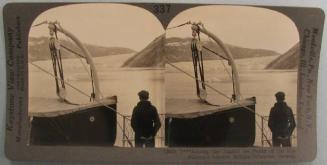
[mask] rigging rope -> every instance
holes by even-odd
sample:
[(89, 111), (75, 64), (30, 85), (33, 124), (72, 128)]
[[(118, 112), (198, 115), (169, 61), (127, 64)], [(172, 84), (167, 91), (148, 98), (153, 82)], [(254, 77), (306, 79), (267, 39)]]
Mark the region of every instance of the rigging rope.
[[(200, 75), (200, 77), (201, 81), (205, 81), (201, 78), (203, 78), (202, 73), (204, 73), (200, 70), (202, 69), (201, 66), (199, 56), (197, 52), (195, 40), (192, 40), (191, 47), (192, 54), (192, 58), (194, 70), (194, 75), (196, 79), (198, 79), (198, 75)], [(196, 80), (196, 86), (197, 96), (201, 98), (202, 99), (200, 96), (200, 88), (199, 81)], [(204, 90), (205, 86), (201, 82), (202, 89)], [(198, 70), (198, 66), (199, 68), (199, 73)]]
[(212, 50), (207, 47), (203, 45), (202, 48), (203, 48), (208, 51), (221, 58), (227, 61), (229, 60), (225, 57)]
[(176, 28), (181, 27), (185, 25), (187, 25), (191, 23), (189, 20), (188, 22), (186, 22), (182, 24), (175, 26), (167, 28), (166, 30), (168, 30)]
[[(69, 104), (76, 105), (80, 105), (71, 102), (66, 99), (61, 97), (59, 89), (59, 85), (58, 81), (62, 82), (61, 83), (62, 88), (65, 89), (65, 84), (69, 84), (69, 86), (81, 93), (90, 98), (90, 101), (96, 101), (106, 107), (113, 111), (117, 114), (121, 116), (125, 116), (118, 112), (114, 109), (104, 104), (97, 100), (95, 100), (95, 91), (93, 75), (93, 71), (90, 67), (90, 75), (92, 82), (92, 91), (91, 96), (89, 96), (85, 93), (77, 88), (66, 82), (64, 79), (63, 69), (62, 62), (61, 52), (56, 42), (57, 41), (58, 41), (57, 27), (55, 24), (54, 29), (54, 31), (55, 37), (51, 37), (49, 45), (51, 57), (53, 63), (54, 75), (53, 75), (42, 68), (32, 63), (31, 64), (36, 67), (44, 71), (54, 77), (55, 77), (57, 91), (57, 95), (61, 98), (63, 99), (63, 101)], [(76, 55), (85, 59), (85, 57), (69, 48), (65, 46), (63, 46), (64, 49)], [(126, 138), (131, 147), (133, 147), (133, 145), (127, 136), (126, 137)], [(118, 128), (119, 126), (121, 130), (123, 130), (122, 126), (117, 122)], [(85, 67), (83, 62), (81, 61), (84, 67)], [(59, 72), (59, 78), (57, 72)], [(51, 41), (52, 38), (52, 43)], [(58, 70), (57, 68), (58, 65)]]
[[(222, 60), (220, 59), (221, 62), (225, 70), (231, 79), (232, 81), (234, 76), (234, 74), (233, 76), (234, 72), (232, 69), (232, 73), (230, 73)], [(223, 59), (227, 60), (228, 62), (228, 59), (219, 54), (212, 50), (204, 46), (203, 47), (203, 48), (216, 55), (222, 58)], [(233, 87), (233, 90), (232, 99), (229, 101), (233, 102), (233, 100), (236, 100), (235, 89), (236, 91), (234, 82), (232, 83)]]
[[(191, 43), (192, 58), (193, 58), (194, 69), (197, 79), (197, 62), (199, 63), (199, 67), (201, 79), (201, 81), (204, 82), (204, 77), (203, 62), (202, 49), (203, 47), (201, 43), (200, 34), (200, 26), (197, 24), (192, 26), (192, 33), (193, 39)], [(230, 102), (232, 102), (236, 100), (236, 94), (233, 73), (233, 69), (231, 77), (233, 86), (233, 92), (232, 97), (230, 100)], [(206, 47), (205, 48), (205, 49), (218, 56), (225, 59), (227, 59), (217, 53)], [(196, 83), (197, 91), (197, 95), (201, 98), (199, 99), (203, 99), (199, 94), (200, 88), (199, 90), (199, 85), (200, 84)], [(204, 92), (206, 92), (205, 87), (206, 86), (202, 83), (202, 88)], [(230, 75), (230, 74), (224, 64), (223, 62), (223, 65), (227, 73)], [(208, 35), (209, 39), (210, 41), (210, 37)], [(226, 60), (229, 62), (229, 59)]]
[[(228, 63), (229, 61), (227, 58), (220, 54), (207, 47), (203, 45), (202, 47), (206, 50), (219, 57), (221, 58), (219, 59), (224, 68), (231, 80), (233, 80), (233, 78), (231, 74), (227, 68), (224, 62), (222, 61), (223, 59), (227, 61)], [(208, 39), (211, 43), (212, 41), (211, 39), (208, 35)]]
[[(66, 84), (78, 91), (84, 95), (89, 97), (91, 98), (94, 93), (94, 88), (92, 88), (93, 92), (90, 96), (85, 93), (77, 88), (68, 83), (64, 80), (63, 70), (62, 63), (61, 54), (60, 50), (58, 50), (59, 54), (59, 61), (57, 56), (53, 56), (56, 54), (52, 54), (52, 55), (54, 70), (56, 69), (54, 73), (56, 75), (54, 75), (40, 67), (30, 62), (32, 65), (42, 70), (52, 76), (55, 77), (56, 81), (57, 88), (59, 88), (59, 84), (58, 82), (59, 80), (64, 88), (65, 84)], [(182, 72), (191, 77), (195, 79), (197, 83), (201, 83), (205, 90), (205, 86), (207, 86), (218, 93), (226, 97), (226, 98), (233, 99), (235, 97), (233, 93), (232, 98), (229, 98), (229, 97), (218, 90), (209, 85), (209, 84), (205, 83), (204, 78), (203, 61), (202, 52), (201, 52), (199, 57), (199, 54), (194, 54), (194, 57), (197, 56), (196, 62), (192, 61), (197, 64), (196, 69), (198, 65), (201, 79), (200, 81), (197, 77), (194, 77), (176, 66), (168, 62), (167, 63), (178, 70), (182, 71)], [(97, 100), (94, 100), (106, 107), (112, 110), (116, 113), (121, 116), (125, 116), (118, 112), (114, 109), (108, 106)], [(236, 102), (239, 105), (259, 116), (261, 117), (261, 115), (256, 113), (255, 111), (248, 107)], [(70, 49), (66, 47), (62, 47), (74, 54), (78, 55), (82, 57), (81, 55)], [(170, 29), (180, 27), (189, 24), (189, 22), (182, 24), (175, 27), (169, 28), (167, 29)], [(126, 138), (128, 142), (132, 147), (132, 143), (129, 140), (127, 136), (126, 137)], [(56, 27), (55, 25), (55, 34), (57, 39), (58, 39)], [(60, 77), (61, 78), (58, 78), (57, 73), (57, 66), (58, 64), (58, 70)], [(121, 130), (122, 128), (118, 122), (117, 123)], [(200, 40), (200, 36), (198, 32), (198, 36)], [(94, 85), (92, 80), (92, 87)], [(92, 75), (92, 69), (91, 71), (91, 77)], [(268, 138), (265, 135), (266, 139)], [(233, 83), (233, 87), (234, 89), (234, 85)]]
[[(206, 100), (206, 87), (204, 83), (202, 82), (205, 82), (204, 75), (204, 70), (203, 59), (202, 50), (199, 50), (198, 48), (198, 44), (200, 41), (200, 31), (198, 30), (194, 31), (194, 29), (192, 32), (193, 38), (191, 42), (191, 48), (194, 71), (195, 77), (197, 80), (199, 75), (201, 80), (200, 82), (201, 84), (202, 85), (200, 86), (198, 81), (196, 81), (196, 85), (197, 95), (201, 100)], [(197, 40), (195, 36), (199, 37), (198, 38)], [(199, 73), (198, 71), (197, 69), (199, 69)], [(201, 87), (201, 90), (200, 88)]]
[[(188, 76), (196, 80), (196, 84), (198, 88), (198, 81), (202, 81), (201, 83), (207, 86), (216, 92), (231, 100), (231, 102), (236, 99), (235, 91), (235, 87), (234, 80), (233, 83), (233, 93), (232, 98), (231, 98), (226, 95), (208, 84), (203, 81), (198, 79), (197, 74), (197, 69), (198, 68), (194, 67), (195, 77), (181, 69), (168, 61), (168, 59), (166, 59), (166, 63), (176, 69), (182, 72)], [(255, 114), (256, 116), (263, 117), (263, 116), (255, 112), (256, 111), (238, 102), (235, 102), (235, 103), (249, 111)], [(201, 47), (205, 49), (212, 53), (228, 61), (228, 59), (222, 56), (208, 48), (204, 46)], [(190, 21), (187, 22), (170, 28), (167, 28), (167, 30), (177, 28), (185, 25), (190, 24)], [(232, 69), (232, 73), (230, 74), (226, 67), (224, 63), (222, 63), (226, 71), (231, 78), (233, 80), (233, 71)], [(199, 39), (200, 41), (200, 31), (198, 27), (196, 31), (196, 32)], [(267, 137), (265, 133), (263, 133), (264, 137), (267, 141), (270, 146), (271, 146), (271, 144)], [(192, 54), (193, 64), (197, 63), (196, 62), (193, 57), (194, 57), (193, 51), (192, 49)], [(258, 127), (260, 128), (260, 127), (257, 122), (258, 121), (255, 121)], [(195, 26), (199, 27), (199, 25), (197, 25)], [(193, 44), (192, 46), (191, 44), (191, 50), (192, 48)], [(262, 129), (264, 129), (262, 125)], [(193, 28), (192, 30), (194, 30)], [(210, 40), (210, 37), (209, 38)], [(202, 53), (201, 54), (202, 56)]]
[(92, 92), (90, 98), (90, 102), (93, 101), (94, 101), (95, 97), (95, 88), (94, 83), (93, 72), (91, 68), (88, 70), (86, 65), (84, 63), (81, 58), (84, 58), (86, 61), (86, 58), (82, 55), (79, 53), (78, 53), (75, 51), (65, 46), (61, 45), (64, 49), (65, 50), (66, 50), (71, 53), (77, 56), (78, 57), (82, 57), (78, 59), (80, 60), (80, 61), (83, 66), (84, 70), (87, 72), (90, 78), (91, 82)]
[[(233, 73), (230, 73), (222, 60), (220, 58), (220, 61), (222, 64), (226, 72), (231, 79), (232, 80), (232, 84), (233, 90), (232, 99), (229, 101), (232, 102), (235, 100), (236, 100), (236, 95), (235, 92), (236, 94), (235, 90), (236, 92), (234, 81), (234, 77), (233, 79), (234, 75), (233, 76), (234, 72), (233, 69), (231, 72)], [(223, 59), (228, 61), (229, 64), (229, 59), (228, 59), (225, 57), (210, 49), (204, 46), (202, 46), (204, 49)], [(208, 35), (209, 40), (210, 42), (210, 38)]]
[[(59, 77), (53, 74), (39, 66), (31, 62), (29, 62), (30, 64), (44, 72), (58, 80), (61, 80), (70, 87), (72, 88), (83, 95), (87, 97), (91, 97), (88, 94), (81, 90), (64, 80), (63, 80)], [(96, 102), (109, 109), (110, 110), (111, 110), (117, 114), (122, 117), (126, 116), (122, 114), (117, 111), (111, 107), (110, 107), (102, 102), (96, 99), (95, 100)], [(132, 143), (126, 135), (125, 135), (127, 140), (131, 147), (133, 147), (133, 144)], [(118, 121), (117, 124), (120, 128), (122, 130), (123, 130), (122, 126), (121, 126)]]
[[(190, 77), (197, 80), (198, 81), (202, 81), (200, 80), (195, 78), (195, 77), (181, 69), (168, 61), (166, 61), (167, 64), (180, 71)], [(234, 102), (238, 105), (253, 113), (257, 116), (261, 118), (264, 116), (259, 114), (252, 109), (238, 102)], [(204, 84), (213, 90), (227, 98), (230, 99), (232, 99), (228, 97), (228, 96), (216, 89), (208, 84), (204, 82), (203, 82)], [(265, 139), (267, 139), (269, 145), (271, 146), (271, 145), (268, 139), (266, 134), (264, 132), (263, 134)], [(259, 124), (258, 126), (260, 129), (264, 129), (262, 125), (260, 128)], [(256, 123), (258, 122), (256, 121), (255, 121)]]
[(232, 80), (233, 80), (232, 75), (227, 68), (225, 64), (222, 60), (223, 59), (227, 61), (229, 60), (225, 57), (210, 49), (205, 46), (203, 46), (204, 49), (214, 54), (215, 55), (219, 56), (221, 59), (219, 59), (224, 68), (224, 69), (230, 78)]
[[(65, 85), (63, 81), (64, 79), (62, 61), (61, 54), (60, 50), (57, 49), (57, 42), (56, 38), (52, 37), (51, 36), (49, 44), (50, 54), (52, 61), (54, 74), (57, 76), (58, 76), (58, 73), (62, 80), (55, 79), (56, 87), (56, 92), (59, 98), (63, 99), (64, 101), (65, 97)], [(61, 85), (61, 87), (59, 87), (59, 82)]]
[[(90, 98), (89, 97), (90, 102), (95, 100), (95, 88), (93, 74), (93, 69), (92, 71), (91, 66), (89, 70), (91, 71), (88, 71), (87, 67), (86, 67), (81, 59), (80, 60), (80, 61), (82, 64), (84, 68), (89, 75), (91, 80), (91, 84), (92, 92)], [(86, 60), (85, 56), (84, 56), (81, 54), (66, 46), (62, 45), (59, 46), (65, 49), (63, 50), (65, 50), (77, 56), (78, 57), (80, 57)], [(57, 41), (59, 41), (57, 33), (57, 26), (55, 26), (55, 31), (54, 29), (55, 36)], [(60, 59), (61, 62), (60, 63), (62, 69), (62, 67), (61, 52), (59, 48), (58, 50)], [(63, 75), (63, 70), (61, 69), (62, 70), (60, 75), (64, 76)], [(63, 76), (62, 79), (64, 79)], [(50, 50), (51, 52), (51, 47)]]
[(74, 50), (67, 47), (63, 45), (60, 46), (69, 52), (74, 54), (82, 58), (85, 58), (83, 55), (75, 51)]
[[(168, 61), (166, 61), (167, 64), (180, 71), (184, 73), (188, 76), (196, 80), (197, 81), (202, 81), (198, 79), (192, 75), (181, 69), (175, 65), (171, 63)], [(205, 82), (201, 82), (203, 83), (208, 87), (214, 91), (220, 94), (229, 99), (231, 99), (231, 98), (222, 92), (216, 89), (209, 84)]]
[[(197, 36), (200, 42), (200, 24), (202, 23), (194, 24), (193, 25), (189, 20), (188, 22), (175, 26), (171, 27), (166, 29), (166, 31), (172, 29), (173, 29), (184, 26), (190, 24), (192, 24), (192, 30), (194, 32), (192, 33), (193, 37)], [(233, 75), (233, 71), (232, 70), (232, 74), (230, 74), (224, 63), (222, 63), (226, 71), (233, 81), (233, 92), (232, 96), (230, 100), (232, 102), (236, 100), (235, 87)], [(201, 45), (201, 47), (218, 56), (221, 58), (225, 59), (225, 60), (229, 61), (227, 58), (217, 53), (206, 47)], [(202, 80), (204, 80), (204, 73), (201, 73), (201, 68), (203, 72), (203, 60), (202, 60), (201, 60), (201, 64), (199, 64), (200, 75)], [(197, 94), (199, 97), (199, 86), (198, 82), (196, 82), (197, 90)], [(194, 67), (194, 71), (196, 75), (196, 80), (197, 78), (197, 69), (198, 68)], [(193, 59), (193, 64), (195, 65), (197, 62), (198, 61)], [(192, 58), (197, 57), (193, 55), (193, 50), (192, 51)], [(201, 58), (202, 59), (202, 52), (200, 49)], [(192, 43), (191, 45), (191, 49), (193, 49), (193, 47)], [(208, 35), (209, 39), (211, 38)], [(205, 89), (205, 88), (206, 87), (202, 88)], [(196, 44), (195, 47), (196, 49)], [(201, 66), (202, 63), (202, 68)], [(203, 75), (203, 79), (202, 77)]]
[[(180, 71), (185, 74), (189, 77), (197, 80), (198, 81), (202, 81), (200, 80), (195, 78), (195, 77), (181, 69), (175, 65), (167, 61), (166, 62), (167, 64)], [(203, 82), (205, 85), (219, 94), (227, 98), (227, 99), (231, 99), (231, 98), (222, 92), (216, 89), (207, 83), (205, 82)], [(261, 117), (263, 116), (257, 113), (252, 109), (246, 106), (241, 104), (242, 103), (236, 102), (234, 103), (252, 112), (258, 116)]]
[[(202, 81), (200, 80), (195, 78), (195, 77), (188, 73), (171, 63), (167, 61), (166, 62), (167, 64), (178, 70), (182, 72), (188, 76), (192, 78), (197, 80), (198, 81)], [(259, 117), (263, 117), (264, 116), (257, 113), (252, 109), (238, 102), (234, 102), (238, 105), (253, 113), (257, 116)], [(218, 90), (204, 82), (204, 84), (218, 93), (226, 97), (227, 98), (232, 99), (230, 98), (229, 97)], [(265, 138), (270, 146), (271, 146), (270, 141), (268, 139), (266, 134), (264, 132), (263, 134), (264, 138)], [(257, 125), (260, 129), (264, 129), (264, 127), (259, 125), (258, 125), (257, 121), (255, 121)], [(209, 104), (211, 103), (205, 102)]]

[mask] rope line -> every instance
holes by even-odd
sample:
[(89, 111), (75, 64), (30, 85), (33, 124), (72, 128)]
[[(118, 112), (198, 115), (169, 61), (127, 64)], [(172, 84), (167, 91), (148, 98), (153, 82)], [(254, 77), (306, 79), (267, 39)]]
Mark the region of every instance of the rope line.
[[(55, 75), (51, 74), (50, 72), (35, 64), (31, 62), (29, 62), (30, 64), (48, 74), (56, 79), (56, 83), (58, 88), (58, 82), (59, 80), (64, 88), (65, 84), (66, 84), (83, 95), (87, 96), (87, 97), (91, 98), (94, 93), (93, 92), (90, 96), (83, 91), (75, 87), (63, 79), (63, 70), (61, 58), (61, 53), (59, 49), (59, 57), (60, 61), (55, 59), (55, 61), (53, 61), (54, 68), (54, 70), (57, 65), (57, 61), (58, 62), (58, 66), (60, 78), (57, 76), (57, 72), (56, 70)], [(167, 65), (168, 64), (174, 68), (182, 72), (188, 76), (196, 80), (197, 84), (199, 82), (203, 85), (208, 87), (219, 94), (229, 99), (233, 99), (228, 96), (222, 92), (216, 89), (210, 85), (206, 83), (202, 77), (204, 75), (199, 75), (201, 76), (201, 80), (198, 79), (197, 76), (195, 77), (171, 63), (167, 61)], [(105, 104), (98, 100), (94, 100), (97, 102), (101, 104), (108, 109), (113, 111), (117, 114), (122, 117), (126, 116), (118, 112), (114, 109)], [(262, 117), (263, 116), (257, 113), (252, 109), (238, 102), (235, 102), (235, 103), (249, 111), (260, 117)], [(69, 48), (65, 46), (62, 46), (64, 49), (82, 58), (86, 58), (84, 56)], [(203, 48), (220, 57), (223, 59), (227, 60), (226, 58), (204, 46), (203, 47)], [(186, 22), (186, 23), (173, 27), (166, 29), (171, 29), (183, 26), (189, 24), (190, 24), (190, 22)], [(200, 74), (204, 74), (203, 66), (203, 62), (199, 67)], [(131, 147), (133, 147), (133, 145), (124, 132), (123, 134), (127, 140)], [(122, 130), (123, 130), (122, 126), (117, 122), (118, 127)], [(57, 39), (58, 39), (56, 27), (55, 28), (55, 35)], [(223, 62), (226, 71), (230, 74), (227, 69)], [(92, 70), (90, 70), (90, 74), (88, 71), (92, 78)], [(257, 121), (255, 121), (258, 127), (260, 128), (260, 127)], [(264, 137), (268, 140), (267, 136), (263, 133)], [(92, 79), (92, 88), (93, 86), (93, 77)], [(271, 145), (269, 141), (267, 141), (269, 145)], [(202, 58), (202, 52), (201, 54), (201, 60)], [(84, 63), (82, 63), (85, 68)], [(200, 38), (199, 33), (198, 36)]]
[(226, 58), (212, 50), (204, 46), (203, 47), (204, 49), (214, 54), (215, 55), (219, 56), (220, 57), (222, 58), (220, 59), (219, 59), (224, 68), (224, 69), (230, 78), (232, 81), (232, 78), (233, 80), (232, 75), (227, 68), (224, 62), (223, 63), (223, 59), (228, 61), (227, 58)]
[[(199, 80), (195, 77), (186, 72), (178, 67), (169, 62), (167, 58), (167, 61), (165, 62), (174, 68), (182, 72), (188, 76), (194, 79), (196, 79), (196, 81), (202, 81), (200, 80)], [(256, 111), (252, 109), (239, 103), (240, 102), (236, 102), (236, 103), (244, 108), (249, 111), (262, 118), (263, 116), (255, 112)], [(204, 49), (222, 58), (223, 59), (228, 60), (228, 59), (215, 52), (208, 48), (204, 46), (202, 46)], [(211, 87), (211, 86), (204, 82), (204, 84), (218, 93), (229, 99), (233, 99), (231, 98), (230, 98), (226, 95), (219, 91), (214, 88)], [(178, 25), (179, 26), (170, 27), (172, 28), (167, 28), (167, 30), (177, 28), (188, 24), (191, 22), (186, 22), (186, 23)], [(224, 63), (220, 60), (222, 63), (226, 71), (231, 79), (233, 79), (232, 75), (228, 70)], [(270, 146), (271, 146), (270, 142), (267, 137), (264, 131), (263, 134), (264, 137), (267, 141)], [(264, 127), (259, 125), (255, 119), (255, 121), (256, 123), (259, 128), (260, 129), (264, 129)], [(235, 90), (234, 83), (233, 85), (233, 91)], [(199, 34), (198, 32), (198, 37), (200, 37)], [(233, 93), (233, 97), (235, 97), (234, 95)], [(209, 39), (210, 41), (210, 36)], [(194, 59), (193, 62), (194, 64)]]
[[(188, 73), (171, 63), (167, 61), (166, 62), (167, 64), (180, 71), (190, 77), (197, 80), (198, 81), (202, 81), (200, 80), (195, 78), (195, 77)], [(253, 113), (257, 116), (261, 118), (264, 116), (259, 114), (252, 109), (238, 102), (234, 102), (238, 105)], [(204, 82), (203, 82), (204, 84), (218, 93), (229, 99), (232, 99), (230, 98), (226, 95), (213, 87)], [(256, 123), (259, 128), (259, 129), (264, 130), (264, 127), (259, 125), (258, 124), (256, 120), (255, 121)], [(263, 134), (264, 138), (268, 140), (267, 136), (264, 131)], [(267, 143), (271, 146), (270, 142)]]
[[(29, 62), (30, 64), (46, 73), (58, 80), (62, 80), (60, 78), (56, 76), (39, 66), (31, 62)], [(72, 85), (69, 83), (63, 80), (65, 84), (66, 84), (80, 93), (85, 96), (90, 97), (88, 94)], [(98, 103), (99, 103), (110, 110), (114, 111), (117, 114), (122, 117), (126, 116), (118, 112), (114, 109), (113, 108), (108, 106), (109, 105), (106, 105), (100, 101), (98, 100), (94, 100)], [(126, 135), (125, 135), (127, 140), (131, 147), (133, 147), (132, 141), (131, 143), (129, 139)], [(123, 130), (122, 126), (121, 126), (118, 121), (117, 124), (121, 130)]]
[[(91, 67), (89, 70), (86, 65), (82, 59), (83, 57), (83, 59), (87, 59), (85, 57), (75, 51), (74, 51), (71, 49), (62, 45), (61, 45), (64, 49), (65, 50), (73, 54), (77, 57), (78, 57), (78, 58), (84, 69), (88, 74), (90, 78), (92, 85), (91, 84), (92, 88), (92, 92), (90, 97), (90, 101), (94, 100), (92, 101), (94, 101), (95, 95), (94, 96), (95, 91), (93, 76), (93, 75)], [(79, 58), (80, 56), (81, 58)]]
[(216, 89), (209, 84), (205, 82), (200, 82), (202, 81), (196, 78), (192, 75), (186, 72), (175, 65), (171, 63), (166, 61), (167, 64), (180, 71), (184, 73), (188, 76), (196, 80), (197, 81), (201, 81), (199, 82), (203, 83), (208, 87), (218, 93), (229, 99), (230, 99), (232, 98), (228, 98), (230, 97), (220, 91)]
[(85, 58), (83, 55), (75, 51), (74, 50), (67, 47), (63, 45), (60, 46), (65, 49), (65, 50), (78, 56), (82, 58)]
[[(61, 78), (57, 77), (51, 73), (39, 66), (31, 62), (28, 62), (32, 65), (44, 72), (57, 79), (60, 80), (60, 79)], [(73, 85), (66, 81), (64, 81), (66, 84), (72, 88), (85, 96), (90, 97), (87, 93), (79, 89)], [(110, 107), (106, 107), (114, 111), (121, 116), (125, 116), (124, 115), (118, 112), (114, 109)], [(104, 106), (106, 106), (105, 104), (97, 100), (95, 101), (99, 102), (97, 103), (104, 104)]]
[[(232, 103), (233, 99), (234, 101), (236, 96), (235, 93), (235, 85), (233, 79), (234, 81), (233, 76), (233, 69), (231, 74), (223, 61), (223, 59), (227, 61), (230, 61), (227, 58), (220, 54), (216, 52), (205, 46), (202, 46), (204, 49), (221, 58), (219, 59), (224, 68), (224, 69), (231, 80), (232, 80), (233, 84), (232, 82), (233, 88), (233, 93), (231, 101)], [(209, 41), (211, 41), (211, 38), (208, 36)]]
[(166, 30), (174, 29), (179, 27), (183, 27), (182, 26), (190, 24), (190, 21), (186, 22), (182, 24), (175, 26), (167, 28)]
[(229, 60), (225, 57), (212, 50), (207, 47), (203, 45), (202, 47), (206, 50), (219, 57), (227, 61)]
[[(180, 71), (190, 77), (198, 81), (202, 81), (200, 80), (188, 73), (182, 69), (181, 69), (175, 65), (169, 62), (169, 61), (166, 57), (166, 63), (176, 69)], [(201, 82), (203, 83), (210, 88), (219, 94), (220, 94), (228, 99), (233, 99), (231, 98), (222, 92), (216, 89), (207, 83), (205, 82)], [(246, 106), (245, 106), (238, 102), (234, 102), (237, 104), (250, 111), (260, 117), (261, 117), (263, 116), (257, 113), (252, 109)], [(180, 27), (186, 25), (190, 23), (188, 22), (185, 23), (171, 28), (167, 28), (170, 29)], [(215, 52), (208, 48), (207, 49), (208, 51), (212, 51), (212, 53), (217, 54), (217, 55), (219, 54)], [(199, 36), (199, 31), (198, 33), (198, 38)], [(202, 46), (205, 48), (207, 47)]]
[[(61, 51), (60, 49), (56, 47), (56, 42), (60, 42), (59, 41), (57, 30), (57, 26), (55, 24), (54, 29), (54, 37), (51, 36), (49, 45), (51, 57), (52, 57), (52, 62), (54, 63), (53, 67), (55, 75), (56, 76), (57, 76), (57, 72), (58, 70), (61, 79), (63, 79), (60, 81), (63, 89), (65, 90), (65, 84), (62, 80), (64, 80), (64, 76), (63, 65)], [(90, 73), (87, 68), (84, 64), (82, 60), (79, 58), (79, 59), (87, 73), (88, 73), (91, 79), (91, 85), (92, 91), (90, 99), (90, 103), (93, 99), (94, 102), (95, 94), (95, 90), (93, 76), (92, 72), (93, 72), (91, 68), (90, 69)], [(63, 47), (66, 51), (70, 52), (75, 55), (82, 58), (86, 59), (84, 56), (79, 53), (78, 53), (72, 49), (68, 48), (67, 46), (61, 45), (59, 46)], [(59, 86), (57, 81), (59, 80), (55, 79), (56, 80), (57, 94), (60, 98), (64, 99), (68, 104), (72, 104), (76, 105), (76, 104), (69, 101), (64, 98), (60, 95), (60, 91)], [(58, 68), (56, 67), (58, 64)]]
[[(86, 57), (76, 51), (75, 51), (72, 49), (64, 45), (61, 45), (62, 48), (67, 51), (75, 55), (80, 58), (79, 59), (82, 64), (84, 68), (88, 74), (90, 78), (91, 82), (92, 93), (91, 94), (90, 99), (89, 97), (90, 102), (95, 100), (95, 86), (93, 76), (93, 69), (92, 71), (91, 66), (89, 70), (88, 70), (86, 65), (83, 63), (82, 59), (80, 59), (81, 58), (85, 59), (86, 60), (87, 60)], [(86, 62), (87, 64), (87, 61)]]
[[(234, 102), (238, 105), (253, 113), (257, 116), (261, 118), (264, 116), (262, 115), (261, 115), (255, 112), (256, 111), (238, 102)], [(184, 73), (190, 77), (197, 80), (198, 81), (202, 81), (197, 79), (196, 78), (183, 70), (171, 63), (167, 62), (166, 63), (178, 70)], [(230, 99), (228, 96), (217, 90), (206, 83), (204, 82), (205, 86), (206, 85), (210, 88), (214, 90), (218, 93)], [(267, 140), (269, 145), (271, 146), (271, 145), (266, 134), (265, 133), (264, 131), (263, 134), (263, 135), (266, 140)], [(255, 119), (255, 121), (259, 129), (264, 130), (264, 127), (259, 125)]]
[[(65, 84), (67, 84), (74, 89), (86, 96), (90, 98), (90, 101), (96, 101), (109, 109), (114, 111), (114, 112), (122, 117), (123, 115), (112, 108), (95, 99), (95, 90), (93, 76), (93, 72), (91, 68), (90, 67), (90, 72), (89, 74), (91, 78), (92, 91), (91, 96), (90, 96), (81, 90), (80, 90), (64, 80), (63, 75), (63, 70), (62, 63), (61, 54), (60, 50), (58, 50), (59, 60), (57, 58), (57, 52), (54, 43), (52, 46), (50, 42), (50, 50), (54, 65), (55, 75), (54, 75), (42, 68), (32, 63), (31, 64), (47, 73), (53, 77), (55, 78), (57, 87), (57, 94), (59, 91), (58, 81), (60, 81), (63, 87), (64, 88), (65, 88)], [(63, 48), (68, 51), (76, 55), (85, 59), (85, 57), (73, 50), (67, 47), (62, 45)], [(55, 26), (54, 32), (56, 41), (57, 40), (59, 40), (58, 37), (57, 30), (57, 26)], [(56, 62), (58, 62), (58, 66), (60, 78), (59, 79), (57, 75)], [(133, 146), (127, 136), (126, 138), (131, 147), (133, 147)], [(117, 122), (118, 127), (122, 130), (123, 130), (122, 126)], [(65, 102), (71, 104), (71, 102), (64, 99)], [(86, 67), (82, 61), (81, 61), (86, 70), (87, 70)], [(75, 105), (79, 105), (77, 104), (72, 104)]]
[[(224, 60), (228, 61), (228, 59), (222, 55), (207, 47), (203, 45), (203, 48), (208, 51), (215, 55), (220, 57), (220, 59), (219, 59), (223, 66), (224, 66), (225, 70), (228, 74), (230, 76), (231, 80), (233, 79), (229, 71), (226, 66), (222, 60), (224, 59)], [(208, 36), (208, 37), (209, 42), (213, 42), (215, 41), (211, 41), (213, 40)]]
[[(200, 80), (195, 78), (195, 77), (181, 69), (175, 65), (171, 63), (166, 61), (167, 64), (180, 71), (184, 73), (188, 76), (192, 78), (197, 80), (198, 81), (202, 81)], [(227, 96), (227, 95), (220, 91), (216, 89), (210, 85), (205, 82), (203, 82), (204, 84), (213, 90), (220, 94), (228, 99), (232, 99), (231, 98)], [(238, 105), (250, 111), (260, 117), (262, 117), (264, 116), (257, 113), (252, 109), (238, 102), (234, 102)]]

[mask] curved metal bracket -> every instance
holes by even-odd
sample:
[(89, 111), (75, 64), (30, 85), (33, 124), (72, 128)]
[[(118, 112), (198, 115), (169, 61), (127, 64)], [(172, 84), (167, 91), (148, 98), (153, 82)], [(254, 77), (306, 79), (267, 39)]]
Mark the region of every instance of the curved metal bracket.
[(94, 63), (92, 59), (92, 55), (90, 53), (78, 38), (74, 35), (60, 26), (60, 24), (56, 21), (54, 22), (48, 22), (48, 27), (50, 30), (50, 32), (56, 29), (58, 31), (62, 33), (74, 41), (76, 44), (81, 50), (85, 57), (88, 64), (90, 65), (91, 69), (94, 79), (95, 94), (95, 98), (96, 100), (100, 100), (102, 95), (101, 94), (100, 87), (97, 70)]
[(237, 67), (232, 54), (228, 47), (224, 44), (224, 42), (217, 37), (217, 36), (210, 32), (204, 27), (202, 23), (192, 23), (192, 30), (199, 30), (199, 31), (213, 39), (216, 43), (217, 45), (221, 47), (228, 60), (229, 63), (232, 69), (232, 73), (234, 88), (235, 98), (233, 98), (237, 101), (239, 101), (241, 96), (240, 89), (239, 76), (238, 72)]

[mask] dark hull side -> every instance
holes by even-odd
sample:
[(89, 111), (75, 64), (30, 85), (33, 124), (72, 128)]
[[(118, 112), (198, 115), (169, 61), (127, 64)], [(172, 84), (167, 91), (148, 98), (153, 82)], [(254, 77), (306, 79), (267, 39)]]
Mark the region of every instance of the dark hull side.
[[(232, 109), (214, 113), (209, 115), (192, 118), (165, 118), (165, 129), (166, 133), (165, 138), (165, 144), (169, 147), (244, 147), (253, 146), (255, 139), (255, 113), (254, 113), (242, 107)], [(247, 106), (255, 111), (255, 104)]]
[[(104, 106), (98, 106), (94, 107), (67, 114), (53, 117), (36, 117), (34, 116), (31, 122), (30, 143), (32, 145), (92, 145), (111, 146), (115, 143), (116, 135), (116, 112), (113, 111)], [(116, 109), (116, 104), (107, 105), (114, 109)]]

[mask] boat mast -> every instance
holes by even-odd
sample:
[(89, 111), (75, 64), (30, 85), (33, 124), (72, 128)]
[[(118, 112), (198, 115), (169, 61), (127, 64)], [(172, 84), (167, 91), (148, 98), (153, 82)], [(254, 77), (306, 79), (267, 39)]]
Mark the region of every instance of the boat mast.
[(235, 101), (239, 101), (240, 99), (241, 94), (240, 93), (240, 89), (239, 76), (236, 64), (233, 58), (233, 56), (231, 52), (227, 46), (226, 46), (222, 40), (221, 40), (215, 35), (207, 30), (202, 23), (191, 23), (192, 25), (192, 30), (198, 28), (198, 30), (211, 38), (215, 41), (217, 45), (221, 47), (225, 55), (227, 56), (228, 62), (232, 69), (232, 79), (234, 87), (234, 93), (235, 95), (233, 99), (235, 99)]
[(78, 38), (74, 35), (60, 26), (60, 24), (56, 21), (54, 22), (48, 22), (48, 27), (50, 31), (54, 31), (56, 30), (62, 33), (74, 41), (79, 48), (80, 48), (87, 62), (90, 66), (94, 79), (94, 94), (95, 99), (99, 101), (101, 98), (101, 94), (98, 76), (96, 68), (92, 59), (92, 55), (90, 53)]

